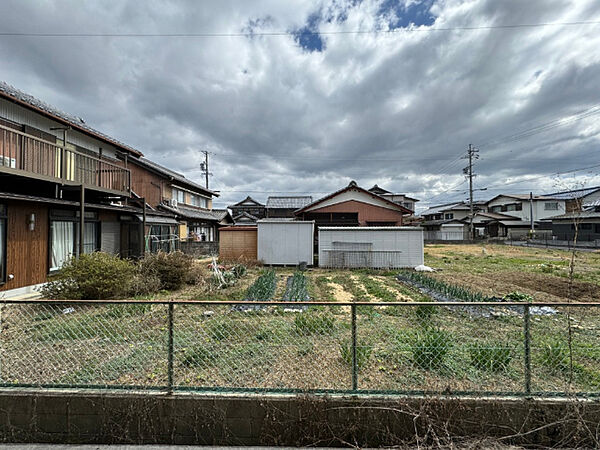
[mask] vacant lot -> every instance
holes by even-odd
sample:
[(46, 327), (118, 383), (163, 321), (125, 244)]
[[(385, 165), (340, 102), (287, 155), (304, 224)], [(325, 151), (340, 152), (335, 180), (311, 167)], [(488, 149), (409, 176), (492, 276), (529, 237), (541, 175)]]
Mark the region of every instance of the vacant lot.
[[(565, 251), (515, 247), (500, 245), (427, 245), (425, 251), (426, 264), (441, 270), (432, 276), (449, 283), (461, 285), (488, 295), (502, 296), (514, 290), (529, 294), (537, 301), (566, 301), (568, 297), (568, 278), (570, 252)], [(578, 301), (600, 301), (600, 252), (578, 252), (575, 262), (575, 281), (572, 292), (572, 299)]]

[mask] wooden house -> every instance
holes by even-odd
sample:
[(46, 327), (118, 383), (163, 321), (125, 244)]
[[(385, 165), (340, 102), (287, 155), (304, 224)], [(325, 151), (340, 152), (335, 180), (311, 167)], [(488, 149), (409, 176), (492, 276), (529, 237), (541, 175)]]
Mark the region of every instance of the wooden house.
[(228, 207), (229, 210), (231, 210), (231, 214), (233, 218), (242, 218), (245, 220), (250, 217), (254, 218), (254, 223), (258, 220), (266, 217), (265, 205), (257, 201), (249, 196), (248, 195), (245, 199), (235, 204)]
[(314, 220), (317, 226), (402, 226), (404, 215), (409, 215), (413, 212), (407, 208), (359, 186), (353, 180), (349, 185), (337, 191), (300, 208), (295, 212), (295, 216), (305, 221)]
[(313, 200), (311, 196), (271, 196), (267, 198), (266, 209), (266, 218), (295, 218), (295, 211), (311, 203)]

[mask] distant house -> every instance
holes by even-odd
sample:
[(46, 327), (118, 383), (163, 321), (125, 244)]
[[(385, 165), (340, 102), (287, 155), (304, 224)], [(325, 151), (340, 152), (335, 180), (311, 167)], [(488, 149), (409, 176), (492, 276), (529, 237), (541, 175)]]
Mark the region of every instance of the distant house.
[(237, 226), (256, 226), (259, 219), (259, 218), (253, 215), (246, 212), (243, 212), (233, 217), (234, 225)]
[(246, 219), (249, 215), (256, 219), (255, 221), (266, 217), (266, 212), (265, 205), (257, 201), (248, 195), (245, 199), (233, 205), (228, 206), (228, 209), (231, 210), (231, 215), (233, 216), (234, 220), (238, 217), (244, 216)]
[[(454, 202), (435, 206), (433, 206), (421, 213), (423, 220), (420, 225), (425, 229), (424, 236), (425, 240), (464, 240), (468, 239), (470, 207), (468, 203), (464, 202)], [(481, 202), (474, 202), (474, 211), (477, 213), (485, 211), (485, 205)]]
[(416, 199), (399, 193), (393, 193), (382, 188), (376, 184), (371, 188), (370, 187), (369, 192), (379, 195), (410, 210), (414, 212), (415, 210), (415, 203), (420, 201)]
[(600, 201), (600, 186), (596, 186), (594, 187), (563, 191), (548, 194), (548, 196), (556, 199), (565, 200), (565, 212), (568, 213), (574, 211), (582, 210), (585, 205), (590, 205)]
[(412, 211), (379, 195), (358, 186), (353, 180), (349, 185), (333, 193), (306, 205), (296, 211), (295, 215), (302, 220), (314, 220), (317, 226), (402, 226), (404, 215), (411, 215)]
[(313, 200), (311, 196), (271, 196), (267, 198), (266, 209), (266, 218), (295, 218), (295, 211), (311, 203)]
[(573, 211), (560, 215), (551, 218), (551, 224), (552, 234), (555, 239), (573, 241), (575, 236), (576, 226), (577, 224), (577, 237), (578, 241), (587, 241), (600, 240), (600, 200), (596, 200), (592, 205), (584, 206), (582, 211)]

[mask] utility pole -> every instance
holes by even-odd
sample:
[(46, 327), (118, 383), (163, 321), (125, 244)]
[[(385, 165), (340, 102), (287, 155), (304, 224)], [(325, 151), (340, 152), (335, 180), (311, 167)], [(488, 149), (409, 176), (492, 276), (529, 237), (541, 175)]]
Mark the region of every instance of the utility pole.
[(200, 164), (200, 167), (202, 172), (205, 176), (205, 183), (207, 190), (209, 187), (209, 176), (213, 175), (209, 171), (209, 152), (205, 150), (201, 152), (203, 153), (205, 157), (205, 161)]
[(474, 240), (475, 239), (473, 223), (474, 216), (473, 193), (473, 179), (475, 175), (473, 172), (473, 160), (477, 159), (479, 158), (478, 154), (479, 150), (474, 148), (471, 143), (469, 145), (467, 155), (464, 159), (468, 159), (468, 166), (463, 169), (463, 173), (468, 176), (469, 182), (469, 207), (470, 211), (469, 218), (469, 235), (470, 239)]

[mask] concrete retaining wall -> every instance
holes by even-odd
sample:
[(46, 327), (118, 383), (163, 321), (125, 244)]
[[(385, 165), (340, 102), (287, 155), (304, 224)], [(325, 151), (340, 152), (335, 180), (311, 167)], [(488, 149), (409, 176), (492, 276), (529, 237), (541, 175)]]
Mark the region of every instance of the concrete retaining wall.
[(0, 391), (0, 439), (5, 442), (161, 444), (239, 445), (341, 445), (374, 446), (391, 445), (414, 441), (416, 436), (445, 439), (448, 434), (454, 437), (487, 437), (494, 438), (512, 436), (504, 443), (550, 445), (561, 442), (562, 446), (593, 446), (597, 443), (591, 433), (598, 433), (597, 425), (600, 420), (600, 403), (588, 401), (497, 399), (473, 399), (381, 398), (371, 397), (257, 396), (144, 393), (41, 391)]

